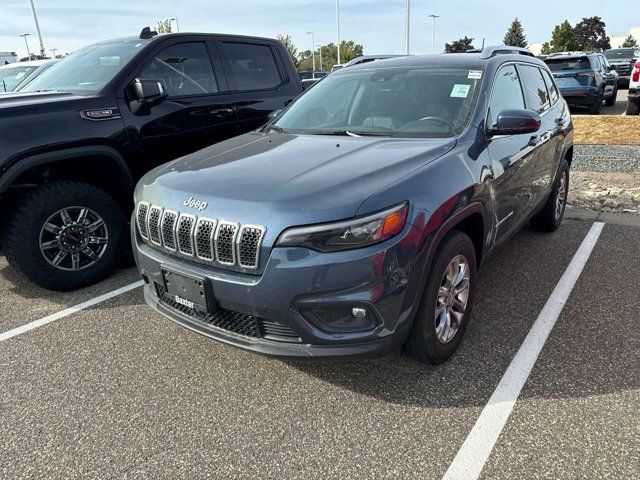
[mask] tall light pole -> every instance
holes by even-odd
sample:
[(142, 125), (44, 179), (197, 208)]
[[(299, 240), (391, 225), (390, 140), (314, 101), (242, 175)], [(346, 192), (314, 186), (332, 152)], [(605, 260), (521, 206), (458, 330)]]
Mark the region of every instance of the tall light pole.
[(28, 59), (31, 60), (31, 55), (30, 50), (28, 44), (27, 36), (31, 35), (29, 33), (25, 33), (20, 35), (20, 36), (24, 38), (26, 47), (28, 54)]
[(410, 8), (411, 10), (410, 0), (406, 0), (406, 4), (405, 27), (405, 53), (408, 55), (410, 52)]
[(314, 73), (316, 71), (315, 58), (315, 35), (313, 31), (309, 32), (306, 33), (312, 36), (312, 69)]
[(320, 67), (320, 71), (324, 70), (323, 69), (323, 64), (322, 49), (322, 45), (319, 46), (319, 51)]
[(337, 64), (341, 64), (341, 50), (340, 27), (340, 17), (339, 0), (336, 0), (336, 16), (337, 38)]
[(56, 58), (56, 54), (54, 53), (59, 49), (52, 48), (54, 49), (50, 49), (50, 50), (52, 53), (52, 58), (54, 59)]
[(432, 28), (432, 54), (435, 54), (435, 33), (436, 23), (436, 19), (439, 18), (439, 15), (432, 14), (428, 16), (431, 17), (433, 21)]
[(173, 21), (177, 22), (176, 23), (176, 32), (179, 32), (179, 26), (178, 19), (176, 16), (175, 18), (171, 18), (168, 20)]
[(33, 0), (30, 0), (30, 2), (31, 8), (35, 23), (37, 32), (39, 39), (41, 56), (44, 58), (45, 56), (45, 49), (44, 47), (40, 29)]

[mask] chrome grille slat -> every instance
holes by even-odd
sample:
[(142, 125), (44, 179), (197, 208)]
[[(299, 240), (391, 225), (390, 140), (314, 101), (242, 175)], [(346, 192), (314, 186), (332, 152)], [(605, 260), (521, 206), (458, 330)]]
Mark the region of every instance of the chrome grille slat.
[(235, 245), (235, 240), (238, 229), (238, 224), (230, 222), (220, 221), (215, 236), (215, 244), (216, 258), (219, 264), (232, 266), (236, 264)]
[(148, 221), (147, 225), (149, 238), (152, 243), (158, 246), (161, 246), (160, 227), (160, 221), (162, 217), (162, 213), (163, 209), (160, 207), (154, 205), (150, 207), (148, 217)]
[(197, 262), (220, 267), (234, 267), (235, 270), (248, 272), (259, 268), (260, 252), (266, 231), (265, 226), (242, 224), (184, 213), (168, 209), (142, 201), (136, 206), (136, 226), (141, 237), (147, 243), (183, 257), (188, 257)]
[(165, 210), (163, 214), (160, 228), (161, 230), (162, 242), (165, 248), (172, 251), (176, 251), (176, 241), (175, 230), (178, 216), (177, 212), (170, 210)]
[(237, 252), (238, 262), (241, 267), (253, 269), (257, 268), (259, 263), (259, 258), (260, 248), (265, 231), (263, 227), (251, 225), (243, 225), (239, 238), (238, 237)]
[(140, 234), (143, 239), (148, 240), (148, 236), (147, 219), (149, 208), (149, 204), (146, 202), (141, 202), (138, 204), (136, 218), (137, 220), (138, 230)]
[(194, 255), (194, 241), (193, 236), (196, 220), (195, 216), (187, 214), (180, 214), (176, 230), (177, 245), (179, 252), (185, 255), (192, 256)]
[(202, 217), (198, 219), (195, 232), (195, 240), (196, 254), (199, 259), (207, 261), (214, 261), (214, 237), (216, 225), (216, 220)]

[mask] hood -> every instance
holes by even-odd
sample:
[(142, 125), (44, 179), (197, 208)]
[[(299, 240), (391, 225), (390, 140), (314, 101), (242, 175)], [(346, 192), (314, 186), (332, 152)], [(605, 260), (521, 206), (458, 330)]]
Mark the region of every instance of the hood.
[(71, 101), (82, 101), (83, 98), (70, 93), (62, 92), (8, 92), (0, 95), (0, 111), (7, 109), (39, 106), (62, 103), (67, 103)]
[[(455, 139), (399, 139), (375, 137), (352, 137), (312, 135), (268, 134), (254, 132), (223, 142), (159, 167), (144, 176), (138, 185), (136, 198), (179, 211), (247, 224), (265, 225), (273, 232), (292, 226), (344, 219), (354, 216), (365, 200), (409, 173), (437, 159), (455, 146)], [(207, 208), (201, 213), (183, 204), (188, 198), (207, 203)], [(390, 199), (389, 205), (405, 199)]]

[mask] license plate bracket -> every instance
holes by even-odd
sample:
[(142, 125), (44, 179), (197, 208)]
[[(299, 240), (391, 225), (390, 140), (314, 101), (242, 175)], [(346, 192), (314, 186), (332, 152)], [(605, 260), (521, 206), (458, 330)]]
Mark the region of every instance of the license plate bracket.
[(194, 310), (208, 312), (209, 310), (207, 294), (206, 283), (203, 278), (178, 272), (165, 268), (161, 268), (162, 275), (166, 294), (178, 303), (189, 308), (193, 308)]

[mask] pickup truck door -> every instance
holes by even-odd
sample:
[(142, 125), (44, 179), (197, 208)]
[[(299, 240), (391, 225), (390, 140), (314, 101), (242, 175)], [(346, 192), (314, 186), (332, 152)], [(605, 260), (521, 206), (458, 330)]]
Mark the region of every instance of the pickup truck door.
[(125, 114), (125, 122), (134, 138), (134, 156), (138, 156), (140, 160), (131, 166), (141, 174), (153, 167), (236, 135), (238, 131), (238, 118), (233, 95), (228, 92), (228, 86), (220, 62), (214, 42), (205, 38), (190, 40), (163, 46), (155, 51), (139, 71), (135, 78), (158, 80), (169, 95), (158, 104), (138, 112), (130, 91), (124, 101), (128, 104), (120, 110)]

